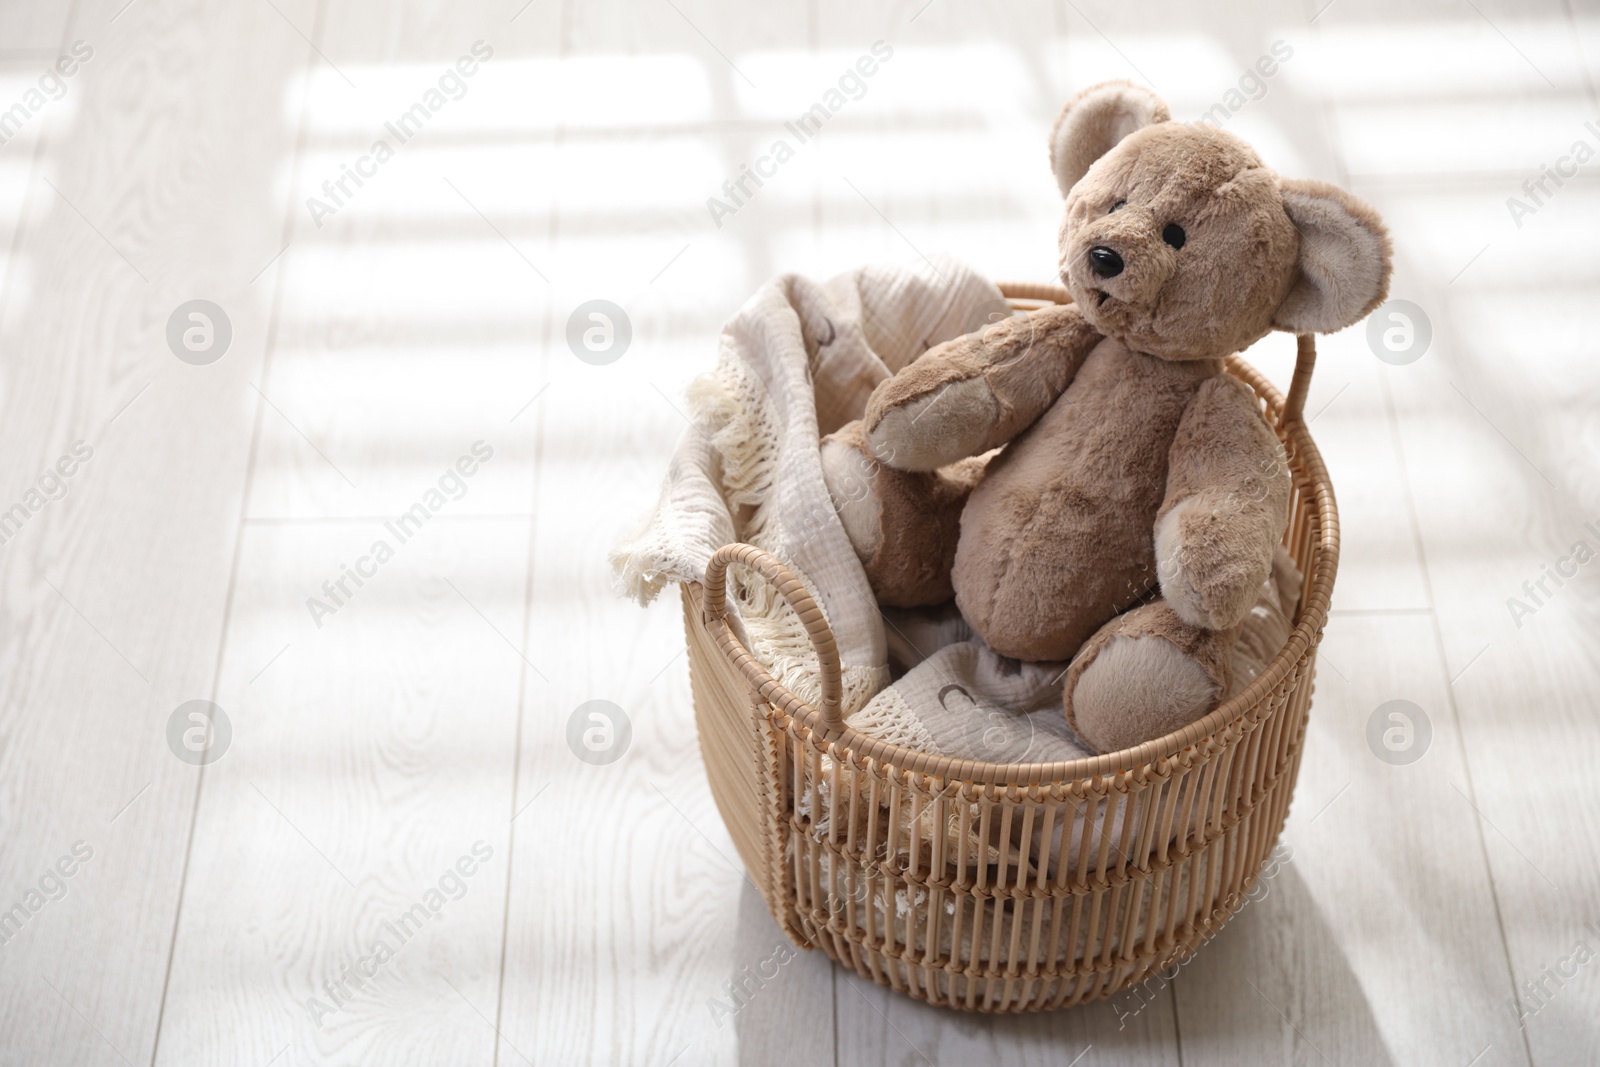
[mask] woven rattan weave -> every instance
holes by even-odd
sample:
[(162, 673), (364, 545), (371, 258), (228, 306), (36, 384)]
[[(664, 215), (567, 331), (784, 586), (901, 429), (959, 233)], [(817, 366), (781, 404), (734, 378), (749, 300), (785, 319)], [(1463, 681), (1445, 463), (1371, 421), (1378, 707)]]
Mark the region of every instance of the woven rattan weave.
[[(1311, 697), (1315, 653), (1325, 623), (1338, 557), (1338, 518), (1329, 479), (1301, 416), (1314, 358), (1311, 337), (1300, 337), (1296, 370), (1287, 400), (1238, 356), (1226, 368), (1253, 390), (1287, 450), (1294, 486), (1285, 544), (1305, 579), (1288, 644), (1245, 690), (1189, 727), (1130, 749), (1065, 763), (999, 764), (936, 757), (863, 736), (841, 722), (839, 660), (828, 624), (800, 580), (779, 560), (749, 545), (727, 545), (713, 557), (704, 583), (682, 587), (698, 735), (716, 802), (750, 874), (780, 926), (797, 945), (820, 949), (865, 978), (935, 1004), (987, 1013), (1048, 1010), (1112, 995), (1187, 957), (1238, 910), (1279, 838), (1296, 779)], [(813, 708), (775, 681), (741, 644), (726, 619), (725, 583), (728, 566), (743, 566), (773, 583), (807, 628), (820, 662), (821, 705)], [(1012, 306), (1027, 309), (1070, 298), (1057, 286), (1003, 285)]]

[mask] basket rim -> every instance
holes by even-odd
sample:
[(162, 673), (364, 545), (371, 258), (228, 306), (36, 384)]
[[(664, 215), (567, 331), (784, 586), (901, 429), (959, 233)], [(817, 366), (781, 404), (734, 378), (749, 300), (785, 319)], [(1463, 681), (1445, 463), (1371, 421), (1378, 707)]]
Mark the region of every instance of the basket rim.
[[(1284, 422), (1285, 397), (1259, 370), (1235, 353), (1225, 358), (1225, 372), (1245, 383), (1266, 406), (1266, 414), (1277, 435), (1290, 445), (1290, 471), (1304, 477), (1318, 526), (1309, 571), (1304, 574), (1297, 622), (1282, 648), (1249, 685), (1195, 722), (1130, 748), (1066, 761), (1005, 763), (940, 756), (868, 736), (847, 724), (833, 726), (821, 711), (791, 693), (762, 666), (739, 641), (726, 619), (712, 618), (703, 611), (705, 590), (701, 583), (688, 583), (701, 610), (701, 623), (734, 666), (743, 673), (761, 703), (770, 704), (828, 743), (871, 761), (949, 781), (963, 781), (987, 785), (1024, 787), (1092, 780), (1132, 773), (1230, 732), (1239, 735), (1238, 727), (1318, 644), (1327, 619), (1339, 555), (1338, 511), (1327, 469), (1302, 417)], [(1064, 287), (1053, 285), (1002, 283), (1001, 288), (1006, 297), (1052, 304), (1071, 300)]]

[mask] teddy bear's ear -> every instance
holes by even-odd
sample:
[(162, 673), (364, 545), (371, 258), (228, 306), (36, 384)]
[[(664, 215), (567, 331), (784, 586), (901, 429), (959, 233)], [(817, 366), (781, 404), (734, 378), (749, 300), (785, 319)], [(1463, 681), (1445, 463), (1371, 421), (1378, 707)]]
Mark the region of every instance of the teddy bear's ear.
[(1322, 182), (1279, 179), (1284, 208), (1301, 236), (1296, 281), (1273, 317), (1276, 327), (1295, 333), (1330, 333), (1358, 322), (1386, 298), (1391, 272), (1392, 244), (1380, 217), (1370, 205), (1334, 186)]
[(1128, 81), (1119, 80), (1101, 83), (1080, 92), (1065, 105), (1052, 128), (1050, 136), (1050, 156), (1052, 168), (1063, 196), (1082, 178), (1092, 163), (1131, 133), (1145, 126), (1170, 120), (1170, 112), (1165, 102), (1151, 91)]

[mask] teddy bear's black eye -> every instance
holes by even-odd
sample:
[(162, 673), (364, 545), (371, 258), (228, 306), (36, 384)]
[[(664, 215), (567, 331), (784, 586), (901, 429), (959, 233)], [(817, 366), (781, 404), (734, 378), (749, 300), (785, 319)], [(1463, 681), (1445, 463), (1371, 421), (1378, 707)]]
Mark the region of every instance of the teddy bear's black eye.
[(1110, 207), (1110, 212), (1115, 212), (1125, 206), (1126, 202), (1125, 200), (1119, 199)]
[(1162, 232), (1162, 238), (1169, 245), (1175, 249), (1181, 249), (1186, 242), (1186, 233), (1178, 223), (1169, 223)]

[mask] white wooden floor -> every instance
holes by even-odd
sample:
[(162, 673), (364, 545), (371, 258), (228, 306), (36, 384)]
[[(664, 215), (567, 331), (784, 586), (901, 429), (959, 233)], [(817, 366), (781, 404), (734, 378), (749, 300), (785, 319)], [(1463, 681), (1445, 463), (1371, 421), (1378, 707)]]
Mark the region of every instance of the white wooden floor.
[[(758, 10), (737, 0), (200, 0), (7, 1), (0, 8), (0, 107), (24, 118), (0, 150), (0, 512), (21, 504), (0, 550), (0, 1052), (4, 1064), (1317, 1064), (1562, 1065), (1600, 1062), (1600, 734), (1600, 564), (1577, 564), (1572, 545), (1600, 549), (1600, 160), (1529, 201), (1522, 184), (1600, 136), (1600, 17), (1588, 0), (1252, 0), (1229, 7), (1088, 0), (787, 0)], [(1397, 238), (1395, 295), (1423, 309), (1433, 342), (1416, 363), (1381, 363), (1360, 328), (1327, 340), (1309, 408), (1342, 504), (1345, 551), (1283, 863), (1254, 902), (1165, 988), (1046, 1017), (986, 1020), (929, 1010), (803, 955), (730, 1018), (723, 986), (781, 944), (712, 806), (696, 747), (675, 597), (645, 611), (610, 596), (605, 551), (651, 499), (681, 425), (682, 386), (711, 362), (716, 328), (766, 276), (951, 252), (999, 278), (1049, 279), (1058, 206), (1042, 147), (1050, 118), (1075, 88), (1111, 76), (1153, 83), (1185, 120), (1218, 105), (1277, 40), (1293, 54), (1228, 121), (1283, 172), (1343, 183), (1380, 206)], [(894, 51), (827, 127), (718, 228), (704, 206), (881, 39)], [(481, 41), (493, 52), (469, 77), (450, 76), (424, 128), (320, 220), (307, 207)], [(615, 363), (586, 364), (565, 343), (571, 310), (600, 297), (626, 309), (633, 340)], [(573, 710), (596, 698), (620, 705), (633, 731), (626, 754), (606, 766), (579, 761), (565, 740)], [(227, 352), (206, 366), (178, 360), (166, 339), (174, 309), (195, 298), (218, 304), (232, 327)], [(1432, 735), (1420, 761), (1397, 766), (1368, 747), (1368, 720), (1387, 700), (1413, 701)], [(219, 704), (232, 731), (225, 753), (202, 768), (175, 755), (168, 721), (189, 700)], [(383, 526), (441, 486), (444, 506), (404, 545)], [(1292, 344), (1276, 336), (1253, 353), (1283, 378)], [(71, 77), (39, 79), (81, 40)]]

